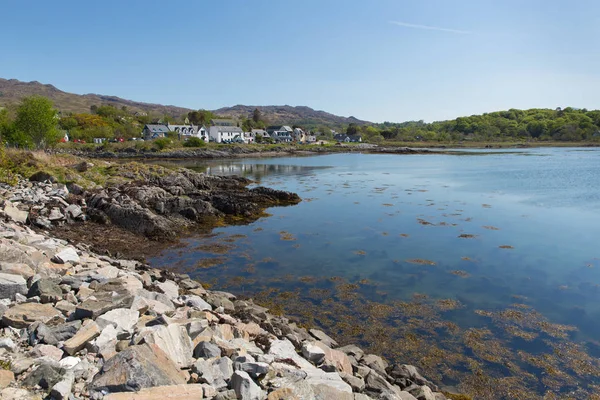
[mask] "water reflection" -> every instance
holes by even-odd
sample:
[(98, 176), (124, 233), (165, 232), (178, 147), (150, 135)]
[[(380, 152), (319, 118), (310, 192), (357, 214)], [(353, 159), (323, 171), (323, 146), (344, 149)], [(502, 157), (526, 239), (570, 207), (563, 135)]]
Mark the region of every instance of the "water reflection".
[[(600, 188), (596, 185), (600, 168), (600, 152), (579, 152), (547, 149), (530, 151), (548, 157), (531, 157), (498, 152), (480, 157), (439, 155), (415, 156), (350, 155), (264, 160), (245, 160), (211, 164), (211, 173), (260, 174), (261, 184), (299, 193), (304, 201), (295, 207), (270, 209), (272, 216), (249, 225), (217, 229), (218, 236), (191, 239), (188, 252), (168, 252), (151, 262), (157, 265), (179, 265), (200, 279), (239, 294), (250, 294), (274, 309), (300, 316), (303, 321), (326, 328), (347, 342), (357, 342), (398, 361), (414, 363), (444, 384), (459, 385), (479, 398), (592, 398), (600, 384), (600, 364), (590, 353), (600, 348), (597, 338), (600, 331), (600, 263), (596, 240), (600, 233)], [(224, 255), (210, 254), (210, 249), (224, 243), (236, 245)]]

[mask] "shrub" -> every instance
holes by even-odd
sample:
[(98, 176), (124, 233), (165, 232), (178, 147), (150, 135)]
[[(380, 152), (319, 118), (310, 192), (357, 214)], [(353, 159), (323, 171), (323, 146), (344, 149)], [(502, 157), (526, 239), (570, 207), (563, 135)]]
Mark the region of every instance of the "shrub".
[(0, 183), (6, 183), (11, 185), (15, 185), (18, 181), (17, 177), (12, 171), (12, 164), (6, 155), (6, 151), (4, 143), (0, 142)]
[(154, 140), (154, 145), (160, 150), (162, 150), (168, 148), (172, 146), (172, 142), (171, 139), (167, 138), (161, 138)]
[(207, 144), (203, 140), (197, 137), (191, 137), (182, 145), (185, 147), (203, 147)]

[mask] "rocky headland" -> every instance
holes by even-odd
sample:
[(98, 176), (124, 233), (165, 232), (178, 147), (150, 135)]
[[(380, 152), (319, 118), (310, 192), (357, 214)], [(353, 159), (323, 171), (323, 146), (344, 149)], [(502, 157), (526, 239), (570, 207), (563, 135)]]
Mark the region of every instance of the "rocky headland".
[[(125, 230), (138, 237), (162, 238), (198, 226), (213, 226), (218, 221), (232, 222), (260, 216), (265, 207), (298, 203), (296, 194), (258, 187), (250, 189), (245, 179), (210, 177), (184, 170), (170, 171), (156, 168), (105, 166), (114, 170), (105, 185), (60, 184), (50, 173), (38, 172), (13, 186), (3, 185), (0, 191), (0, 398), (5, 399), (204, 399), (363, 399), (440, 400), (448, 398), (412, 366), (390, 363), (351, 344), (342, 346), (320, 330), (303, 328), (247, 299), (207, 288), (184, 274), (151, 268), (146, 263), (98, 253), (75, 236), (66, 241), (57, 237), (57, 232), (94, 230), (99, 226)], [(78, 173), (76, 181), (84, 182), (97, 167), (86, 161), (68, 167)]]

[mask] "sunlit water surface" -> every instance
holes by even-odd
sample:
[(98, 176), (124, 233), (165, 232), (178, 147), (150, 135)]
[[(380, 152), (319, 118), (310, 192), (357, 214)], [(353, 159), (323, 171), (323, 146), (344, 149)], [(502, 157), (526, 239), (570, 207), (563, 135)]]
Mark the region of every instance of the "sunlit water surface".
[[(473, 151), (452, 155), (392, 155), (338, 154), (321, 156), (205, 162), (184, 161), (180, 165), (210, 174), (247, 176), (265, 186), (298, 193), (304, 201), (297, 206), (268, 209), (269, 216), (248, 225), (215, 229), (214, 235), (185, 239), (186, 247), (169, 250), (150, 262), (157, 266), (175, 266), (197, 278), (241, 295), (272, 295), (277, 303), (277, 293), (270, 290), (294, 292), (293, 301), (325, 307), (322, 299), (310, 299), (316, 288), (333, 290), (336, 278), (356, 285), (361, 300), (354, 302), (336, 297), (349, 313), (366, 301), (388, 304), (452, 299), (451, 306), (437, 311), (432, 323), (423, 319), (414, 331), (427, 336), (427, 326), (444, 320), (461, 328), (449, 335), (430, 330), (439, 339), (462, 343), (455, 348), (481, 363), (481, 368), (495, 377), (509, 376), (526, 371), (535, 375), (523, 384), (538, 394), (571, 391), (584, 380), (590, 385), (597, 383), (596, 375), (579, 373), (575, 364), (565, 367), (560, 359), (554, 367), (575, 378), (553, 383), (542, 377), (545, 367), (516, 356), (519, 351), (538, 355), (557, 352), (550, 344), (565, 340), (595, 359), (600, 353), (597, 341), (600, 325), (600, 149), (529, 149), (514, 151)], [(509, 351), (498, 361), (469, 344), (469, 329), (490, 330), (490, 335)], [(522, 312), (536, 311), (544, 320), (538, 325), (555, 324), (562, 333), (553, 335), (528, 325), (511, 314), (503, 313), (503, 321), (488, 314), (512, 309)], [(332, 325), (341, 318), (324, 316), (311, 321), (341, 334), (342, 328)], [(425, 364), (417, 352), (391, 352), (388, 357), (405, 355), (409, 362)], [(475, 368), (462, 358), (450, 367), (472, 375)], [(365, 332), (355, 336), (364, 346), (374, 340)], [(519, 328), (516, 339), (503, 331), (507, 324)], [(506, 363), (514, 352), (514, 368), (493, 365)], [(446, 383), (458, 385), (465, 377), (456, 375)], [(442, 361), (436, 361), (427, 371), (445, 368)], [(285, 311), (293, 313), (303, 306), (291, 306)], [(397, 316), (406, 324), (412, 321), (405, 315)], [(587, 394), (594, 392), (593, 386), (586, 386)], [(285, 309), (287, 296), (279, 300)], [(536, 333), (533, 339), (521, 331)]]

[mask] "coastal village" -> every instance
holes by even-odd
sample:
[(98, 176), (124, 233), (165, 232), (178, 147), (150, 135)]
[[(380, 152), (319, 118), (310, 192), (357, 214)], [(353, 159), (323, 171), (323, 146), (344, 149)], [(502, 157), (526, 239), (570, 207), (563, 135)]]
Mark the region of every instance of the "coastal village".
[[(254, 129), (245, 132), (233, 119), (213, 119), (209, 127), (190, 124), (187, 120), (185, 124), (177, 125), (168, 123), (146, 124), (141, 133), (141, 137), (145, 140), (153, 140), (166, 137), (171, 133), (176, 134), (179, 140), (185, 140), (193, 137), (197, 137), (205, 142), (224, 143), (242, 143), (246, 144), (259, 143), (285, 143), (314, 144), (318, 142), (316, 133), (306, 131), (298, 127), (293, 128), (286, 125), (277, 125), (269, 126), (265, 129)], [(349, 135), (342, 133), (338, 133), (332, 130), (333, 140), (339, 143), (361, 142), (363, 138), (359, 135)]]

